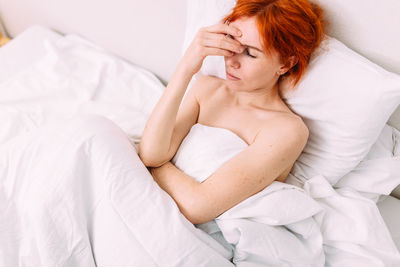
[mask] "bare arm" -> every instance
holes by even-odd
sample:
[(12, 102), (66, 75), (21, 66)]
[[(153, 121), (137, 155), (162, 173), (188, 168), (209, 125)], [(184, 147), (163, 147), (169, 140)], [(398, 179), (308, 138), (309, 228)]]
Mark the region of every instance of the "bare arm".
[(296, 122), (289, 123), (270, 126), (261, 133), (256, 142), (225, 163), (209, 177), (201, 183), (197, 182), (194, 178), (186, 174), (180, 170), (172, 163), (168, 162), (159, 167), (150, 169), (154, 179), (162, 189), (168, 193), (174, 200), (177, 204), (182, 214), (193, 224), (198, 224), (207, 222), (217, 217), (225, 211), (266, 187), (279, 177), (281, 173), (295, 162), (306, 144), (309, 135), (307, 127), (304, 124)]
[(173, 198), (182, 214), (190, 221), (195, 224), (195, 215), (193, 212), (195, 211), (194, 206), (196, 201), (200, 199), (199, 193), (199, 189), (200, 183), (198, 182), (192, 177), (186, 174), (169, 161), (161, 166), (160, 167), (150, 168), (149, 169), (154, 179), (161, 188), (166, 192)]
[(191, 215), (192, 220), (196, 223), (204, 223), (217, 217), (229, 209), (251, 196), (261, 191), (268, 186), (280, 176), (288, 167), (292, 166), (301, 153), (307, 142), (309, 133), (305, 124), (296, 119), (291, 121), (279, 120), (269, 125), (260, 131), (254, 143), (249, 146), (232, 158), (226, 162), (203, 182), (200, 185), (197, 196), (201, 196), (192, 207)]
[(158, 164), (160, 160), (164, 159), (168, 153), (171, 143), (172, 136), (177, 115), (179, 107), (186, 90), (188, 84), (193, 74), (181, 63), (178, 66), (163, 94), (151, 114), (146, 124), (139, 146), (139, 156), (146, 166), (154, 166)]
[[(139, 146), (139, 156), (146, 166), (156, 167), (161, 165), (173, 155), (180, 142), (195, 122), (197, 118), (196, 114), (191, 114), (194, 116), (181, 116), (182, 118), (189, 117), (189, 119), (182, 119), (177, 122), (177, 116), (181, 102), (191, 78), (200, 68), (205, 57), (209, 55), (231, 55), (232, 51), (236, 52), (241, 49), (239, 42), (224, 36), (228, 34), (240, 36), (237, 29), (232, 26), (224, 24), (217, 24), (212, 26), (203, 28), (199, 31), (192, 43), (186, 51), (163, 94), (155, 107), (146, 124)], [(173, 138), (174, 135), (179, 135), (179, 138)]]

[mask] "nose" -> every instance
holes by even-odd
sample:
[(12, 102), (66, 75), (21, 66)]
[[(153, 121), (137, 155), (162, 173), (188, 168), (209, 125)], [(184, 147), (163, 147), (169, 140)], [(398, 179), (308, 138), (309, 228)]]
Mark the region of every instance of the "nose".
[(239, 55), (240, 54), (235, 53), (231, 56), (226, 56), (225, 59), (226, 64), (230, 67), (236, 69), (240, 68)]

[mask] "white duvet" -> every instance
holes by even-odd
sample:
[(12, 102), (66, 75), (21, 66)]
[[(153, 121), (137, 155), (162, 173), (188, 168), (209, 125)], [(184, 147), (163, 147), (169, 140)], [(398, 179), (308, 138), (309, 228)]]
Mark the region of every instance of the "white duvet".
[[(0, 145), (0, 266), (254, 266), (400, 266), (400, 255), (393, 242), (376, 205), (376, 196), (388, 193), (399, 181), (400, 156), (393, 156), (393, 146), (379, 151), (372, 149), (367, 160), (361, 163), (357, 172), (349, 174), (335, 189), (322, 176), (310, 177), (305, 181), (299, 181), (292, 173), (287, 183), (274, 182), (268, 187), (232, 208), (211, 222), (194, 226), (182, 215), (171, 197), (160, 189), (138, 157), (134, 144), (138, 142), (147, 118), (162, 92), (162, 86), (152, 75), (138, 67), (132, 67), (76, 36), (67, 36), (54, 43), (47, 42), (48, 54), (34, 66), (0, 84), (2, 123)], [(225, 129), (195, 124), (172, 160), (179, 168), (200, 181), (204, 180), (224, 162), (247, 146), (237, 135)], [(88, 113), (104, 116), (82, 115)], [(353, 188), (361, 188), (361, 193)]]

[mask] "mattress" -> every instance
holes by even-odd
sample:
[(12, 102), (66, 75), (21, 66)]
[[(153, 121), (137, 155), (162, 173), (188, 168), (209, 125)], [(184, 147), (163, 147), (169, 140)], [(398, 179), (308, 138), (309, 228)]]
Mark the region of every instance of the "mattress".
[[(43, 42), (45, 39), (52, 40), (56, 40), (62, 36), (57, 33), (39, 25), (35, 25), (30, 27), (6, 45), (0, 48), (0, 82), (1, 82), (27, 68), (42, 57), (43, 57), (46, 51)], [(381, 196), (377, 204), (379, 209), (396, 245), (400, 249), (400, 200), (391, 196)]]

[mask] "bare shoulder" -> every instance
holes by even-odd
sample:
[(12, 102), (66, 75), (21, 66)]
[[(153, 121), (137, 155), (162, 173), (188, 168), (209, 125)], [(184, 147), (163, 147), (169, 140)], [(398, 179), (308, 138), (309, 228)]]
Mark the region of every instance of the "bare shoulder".
[(295, 114), (291, 113), (283, 116), (279, 120), (277, 117), (277, 123), (281, 123), (283, 127), (284, 126), (291, 127), (291, 129), (297, 129), (297, 132), (299, 132), (308, 136), (309, 132), (309, 130), (308, 128), (301, 117)]
[[(264, 127), (260, 131), (257, 135), (254, 142), (258, 144), (260, 148), (263, 148), (273, 152), (275, 156), (282, 157), (280, 163), (287, 161), (286, 169), (280, 173), (276, 180), (284, 183), (298, 157), (300, 156), (308, 141), (309, 135), (309, 130), (308, 128), (300, 116), (291, 113), (287, 113), (282, 115), (277, 116)], [(281, 151), (284, 154), (280, 154)]]
[(224, 80), (218, 77), (205, 75), (206, 76), (201, 76), (196, 79), (196, 81), (193, 86), (194, 87), (196, 88), (196, 96), (199, 102), (200, 102), (206, 97), (208, 98), (214, 94), (217, 90), (219, 88), (224, 85)]
[(257, 134), (256, 139), (262, 139), (267, 142), (271, 142), (272, 141), (282, 143), (289, 143), (292, 145), (297, 144), (298, 148), (302, 150), (306, 144), (308, 140), (309, 136), (309, 130), (308, 128), (300, 116), (293, 114), (285, 113), (277, 116), (268, 122), (265, 126), (261, 128), (259, 133)]

